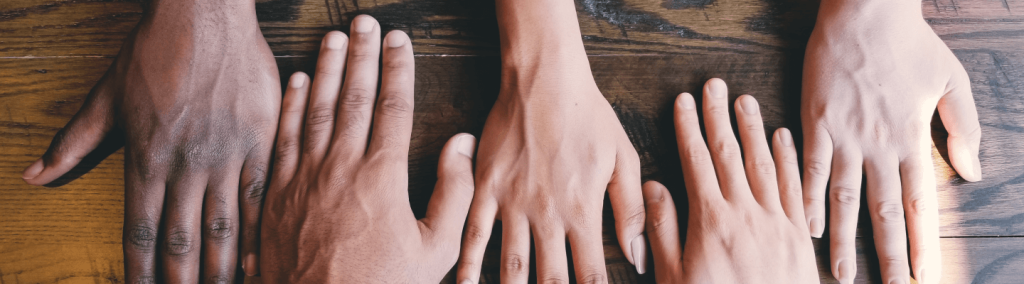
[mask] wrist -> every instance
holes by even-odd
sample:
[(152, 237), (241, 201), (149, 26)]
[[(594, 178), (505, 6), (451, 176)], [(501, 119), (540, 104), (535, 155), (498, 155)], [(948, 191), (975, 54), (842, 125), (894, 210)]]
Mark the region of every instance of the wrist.
[(197, 32), (207, 33), (221, 35), (225, 34), (234, 35), (245, 35), (254, 30), (259, 33), (258, 21), (256, 17), (254, 0), (152, 0), (147, 8), (143, 24), (162, 26), (174, 29), (178, 31)]
[(876, 27), (880, 28), (897, 27), (910, 21), (923, 21), (923, 15), (920, 1), (900, 0), (822, 0), (817, 19), (816, 28), (823, 27), (833, 27), (845, 29), (859, 29), (864, 28), (868, 29)]
[(575, 6), (573, 0), (497, 0), (496, 5), (503, 71), (536, 72), (546, 66), (560, 66), (585, 67), (589, 73), (589, 68), (576, 14)]

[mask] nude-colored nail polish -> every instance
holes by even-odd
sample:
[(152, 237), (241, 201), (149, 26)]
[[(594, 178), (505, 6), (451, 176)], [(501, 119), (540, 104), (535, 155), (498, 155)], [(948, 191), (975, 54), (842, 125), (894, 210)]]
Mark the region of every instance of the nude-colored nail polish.
[(780, 144), (787, 147), (793, 146), (792, 137), (792, 135), (790, 131), (786, 128), (780, 128), (779, 134)]
[(398, 34), (402, 32), (396, 32), (389, 34), (387, 37), (387, 46), (392, 48), (399, 47), (403, 46), (407, 41), (405, 36), (400, 35)]
[(42, 171), (45, 167), (44, 162), (41, 158), (32, 163), (29, 167), (27, 167), (23, 174), (22, 178), (25, 180), (29, 180), (34, 178), (38, 176)]
[(291, 79), (289, 83), (289, 87), (297, 89), (297, 88), (301, 88), (305, 83), (306, 76), (304, 74), (300, 73), (295, 73), (291, 78)]
[(753, 97), (749, 96), (743, 96), (741, 103), (743, 112), (749, 115), (755, 115), (759, 113), (759, 105)]
[(355, 18), (352, 25), (355, 32), (360, 33), (367, 33), (373, 30), (373, 28), (376, 24), (374, 19), (368, 16), (360, 16)]
[(638, 274), (644, 274), (646, 271), (646, 243), (644, 235), (641, 234), (633, 239), (631, 242), (632, 258)]
[(810, 218), (808, 226), (811, 235), (815, 237), (819, 238), (822, 236), (823, 232), (823, 223), (821, 219), (816, 217), (814, 218)]

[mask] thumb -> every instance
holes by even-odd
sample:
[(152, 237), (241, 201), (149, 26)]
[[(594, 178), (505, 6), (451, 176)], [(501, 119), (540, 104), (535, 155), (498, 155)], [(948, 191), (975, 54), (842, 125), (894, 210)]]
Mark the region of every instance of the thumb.
[(452, 265), (456, 261), (459, 251), (461, 236), (469, 209), (474, 193), (474, 183), (472, 159), (476, 145), (476, 138), (469, 134), (459, 134), (449, 139), (442, 150), (438, 170), (438, 180), (424, 218), (420, 220), (421, 226), (427, 228), (423, 231), (424, 239), (430, 242), (443, 254), (450, 254)]
[(613, 176), (608, 185), (608, 193), (615, 221), (615, 229), (619, 243), (628, 261), (635, 266), (639, 274), (644, 274), (646, 270), (646, 249), (647, 243), (644, 235), (645, 217), (645, 212), (641, 187), (641, 172), (639, 158), (631, 144), (627, 143), (628, 149), (620, 149), (616, 162), (616, 166)]
[(971, 86), (966, 72), (961, 66), (957, 65), (956, 71), (947, 85), (946, 93), (938, 102), (938, 111), (945, 127), (949, 134), (947, 142), (949, 156), (953, 167), (966, 181), (979, 181), (982, 177), (981, 168), (979, 160), (979, 151), (981, 132), (978, 116), (971, 90)]
[(113, 127), (113, 114), (106, 96), (99, 95), (95, 89), (88, 97), (80, 110), (54, 137), (48, 149), (42, 157), (25, 169), (22, 178), (28, 183), (34, 185), (45, 185), (57, 179), (77, 165), (87, 155), (99, 146), (107, 134)]

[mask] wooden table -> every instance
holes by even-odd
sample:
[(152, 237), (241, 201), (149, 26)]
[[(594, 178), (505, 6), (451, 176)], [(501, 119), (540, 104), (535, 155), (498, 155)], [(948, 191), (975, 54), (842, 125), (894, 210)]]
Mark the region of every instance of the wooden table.
[[(118, 151), (78, 179), (59, 188), (30, 187), (20, 180), (21, 170), (44, 152), (53, 134), (69, 120), (115, 56), (124, 39), (143, 14), (139, 3), (104, 0), (1, 0), (0, 5), (0, 255), (0, 283), (123, 283), (121, 236), (123, 212), (122, 151)], [(799, 135), (799, 104), (803, 50), (814, 22), (818, 0), (577, 0), (577, 9), (584, 39), (596, 80), (616, 111), (642, 158), (644, 178), (666, 182), (685, 213), (685, 199), (671, 121), (671, 101), (681, 91), (698, 92), (705, 79), (718, 76), (729, 82), (733, 98), (746, 92), (758, 98), (769, 130), (785, 125)], [(1024, 283), (1024, 50), (1024, 0), (927, 0), (921, 3), (927, 21), (954, 51), (969, 72), (983, 130), (981, 157), (985, 180), (967, 184), (950, 169), (945, 151), (945, 133), (937, 120), (934, 125), (936, 171), (940, 204), (944, 283)], [(417, 57), (416, 118), (410, 160), (410, 200), (416, 213), (422, 215), (433, 186), (439, 149), (448, 137), (458, 132), (479, 133), (498, 90), (499, 70), (497, 31), (493, 2), (486, 0), (261, 0), (257, 5), (261, 27), (278, 61), (283, 79), (298, 69), (311, 73), (321, 35), (332, 29), (348, 30), (348, 22), (362, 12), (377, 17), (384, 29), (402, 29), (412, 37)], [(610, 210), (605, 211), (605, 251), (611, 283), (652, 283), (652, 276), (638, 276), (620, 253), (612, 228)], [(866, 211), (862, 210), (858, 247), (858, 282), (878, 283), (879, 274)], [(495, 232), (485, 261), (483, 283), (497, 283), (500, 229)], [(814, 240), (822, 283), (836, 283), (829, 272), (827, 241)]]

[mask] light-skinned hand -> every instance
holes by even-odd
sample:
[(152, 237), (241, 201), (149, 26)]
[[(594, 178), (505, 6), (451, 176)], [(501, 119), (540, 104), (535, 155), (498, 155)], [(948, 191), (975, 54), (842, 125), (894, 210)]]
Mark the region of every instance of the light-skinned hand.
[(675, 127), (689, 207), (685, 247), (681, 247), (676, 209), (669, 191), (658, 182), (650, 181), (645, 184), (643, 190), (647, 213), (647, 231), (651, 244), (656, 282), (663, 283), (819, 283), (813, 249), (804, 220), (801, 202), (801, 190), (796, 151), (790, 131), (784, 128), (776, 130), (772, 140), (774, 151), (770, 151), (765, 136), (758, 103), (749, 95), (740, 96), (734, 103), (743, 152), (733, 133), (729, 118), (727, 86), (721, 79), (711, 79), (705, 85), (703, 103), (704, 124), (707, 136), (707, 145), (702, 137), (694, 98), (688, 92), (678, 96), (675, 103)]
[(937, 284), (942, 273), (939, 243), (939, 223), (930, 124), (936, 108), (949, 135), (947, 142), (949, 157), (953, 167), (966, 181), (978, 181), (982, 176), (978, 155), (981, 131), (967, 73), (958, 60), (924, 20), (920, 3), (911, 1), (839, 0), (823, 2), (806, 53), (801, 111), (804, 136), (804, 193), (806, 218), (812, 236), (821, 237), (825, 229), (825, 200), (830, 202), (829, 226), (831, 269), (833, 275), (843, 283), (852, 283), (857, 270), (855, 242), (861, 200), (862, 176), (866, 176), (866, 201), (873, 228), (873, 235), (884, 283), (910, 283), (911, 268), (918, 283)]
[[(414, 83), (414, 61), (412, 45), (407, 35), (400, 31), (392, 31), (380, 42), (380, 25), (371, 17), (362, 14), (353, 20), (350, 40), (341, 32), (330, 32), (324, 38), (314, 80), (301, 73), (292, 74), (285, 96), (279, 128), (271, 187), (267, 195), (262, 231), (262, 280), (267, 283), (438, 283), (458, 259), (461, 233), (473, 194), (472, 158), (476, 139), (467, 133), (451, 137), (441, 152), (437, 184), (424, 219), (417, 220), (410, 207), (408, 192), (408, 156), (413, 123)], [(378, 95), (378, 71), (382, 78)]]

